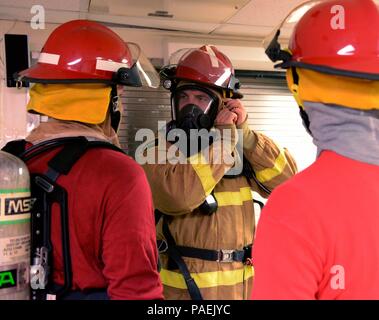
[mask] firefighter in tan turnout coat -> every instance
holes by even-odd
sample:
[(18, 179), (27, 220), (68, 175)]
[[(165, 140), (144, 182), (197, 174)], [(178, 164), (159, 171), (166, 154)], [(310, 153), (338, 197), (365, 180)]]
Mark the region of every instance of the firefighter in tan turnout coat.
[[(268, 137), (250, 130), (247, 124), (247, 114), (239, 99), (243, 96), (236, 90), (240, 87), (230, 60), (215, 47), (206, 45), (198, 49), (191, 49), (184, 52), (178, 60), (177, 64), (166, 67), (161, 71), (164, 87), (170, 89), (173, 121), (168, 124), (163, 147), (158, 138), (149, 148), (155, 148), (157, 162), (143, 165), (152, 189), (157, 216), (157, 233), (161, 264), (160, 273), (166, 299), (249, 299), (254, 271), (251, 265), (251, 247), (255, 230), (255, 222), (252, 189), (264, 197), (268, 196), (270, 191), (295, 174), (297, 170), (295, 162), (287, 150), (280, 147)], [(186, 163), (177, 163), (158, 157), (159, 153), (167, 151), (174, 143), (168, 138), (173, 128), (189, 135), (190, 129), (219, 130), (220, 134), (207, 148), (190, 150), (189, 145), (195, 141), (187, 137), (187, 147), (178, 150), (185, 155)], [(237, 170), (236, 162), (242, 163), (244, 158), (242, 174), (232, 173), (232, 166)], [(237, 152), (236, 148), (238, 140), (241, 145), (241, 153)], [(242, 133), (238, 136), (237, 129)]]

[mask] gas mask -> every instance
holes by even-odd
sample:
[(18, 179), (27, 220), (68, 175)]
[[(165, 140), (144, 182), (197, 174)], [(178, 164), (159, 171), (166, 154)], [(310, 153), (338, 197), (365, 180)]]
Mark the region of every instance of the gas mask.
[(176, 89), (172, 96), (171, 102), (172, 108), (172, 116), (177, 128), (184, 130), (186, 132), (192, 129), (205, 129), (209, 131), (213, 126), (217, 114), (220, 101), (219, 97), (215, 93), (208, 89), (194, 85), (184, 85)]
[[(189, 84), (178, 87), (171, 95), (172, 116), (173, 120), (168, 124), (167, 133), (174, 129), (180, 129), (184, 131), (177, 131), (178, 140), (181, 134), (185, 134), (185, 138), (187, 142), (187, 146), (186, 150), (187, 156), (189, 156), (196, 152), (200, 151), (201, 141), (200, 137), (194, 137), (194, 132), (191, 135), (191, 131), (198, 132), (204, 128), (208, 133), (213, 126), (216, 118), (221, 99), (215, 93), (208, 89), (193, 84)], [(194, 143), (200, 147), (190, 150)], [(207, 144), (210, 144), (214, 141), (210, 138)]]

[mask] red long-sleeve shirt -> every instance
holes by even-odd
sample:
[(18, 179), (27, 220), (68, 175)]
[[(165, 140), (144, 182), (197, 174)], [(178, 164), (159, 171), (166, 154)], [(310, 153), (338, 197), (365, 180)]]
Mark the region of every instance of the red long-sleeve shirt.
[(324, 151), (313, 165), (276, 189), (273, 193), (263, 211), (258, 226), (253, 251), (253, 262), (255, 270), (252, 299), (379, 299), (379, 166), (367, 164), (346, 158), (330, 151)]
[[(78, 161), (67, 176), (63, 175), (59, 177), (58, 183), (68, 191), (68, 200), (70, 243), (73, 278), (73, 290), (79, 290), (101, 288), (106, 288), (110, 299), (163, 299), (162, 287), (157, 269), (157, 258), (155, 226), (151, 193), (146, 177), (141, 167), (130, 158), (121, 153), (102, 148), (88, 150)], [(52, 226), (53, 260), (54, 270), (53, 274), (54, 282), (59, 285), (63, 285), (63, 275), (60, 216), (58, 207), (54, 205), (52, 215)], [(33, 159), (27, 164), (31, 173), (46, 172), (48, 160), (58, 151), (53, 151)]]

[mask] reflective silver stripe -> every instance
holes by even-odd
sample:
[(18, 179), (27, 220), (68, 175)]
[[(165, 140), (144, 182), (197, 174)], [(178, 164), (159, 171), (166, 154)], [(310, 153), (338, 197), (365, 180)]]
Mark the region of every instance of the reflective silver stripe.
[(207, 51), (210, 57), (212, 67), (219, 67), (219, 64), (218, 59), (215, 53), (211, 47), (207, 45), (206, 47), (206, 51)]
[(41, 52), (43, 53), (40, 53), (38, 60), (39, 63), (45, 63), (47, 64), (58, 65), (60, 57), (60, 55), (47, 53)]
[(125, 68), (130, 68), (130, 67), (127, 63), (123, 63), (111, 61), (103, 60), (97, 60), (96, 63), (96, 69), (99, 70), (115, 72), (119, 69), (124, 67)]

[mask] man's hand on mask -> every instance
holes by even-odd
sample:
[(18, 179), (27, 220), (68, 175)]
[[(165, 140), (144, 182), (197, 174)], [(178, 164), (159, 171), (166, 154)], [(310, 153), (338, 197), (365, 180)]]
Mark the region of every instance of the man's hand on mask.
[(236, 124), (238, 117), (238, 116), (236, 113), (232, 112), (227, 108), (223, 108), (217, 115), (216, 119), (215, 120), (215, 126), (220, 125), (229, 125)]
[(234, 123), (238, 126), (245, 122), (245, 121), (247, 117), (247, 113), (241, 101), (237, 99), (225, 99), (224, 102), (226, 108), (232, 112), (237, 115), (237, 121)]

